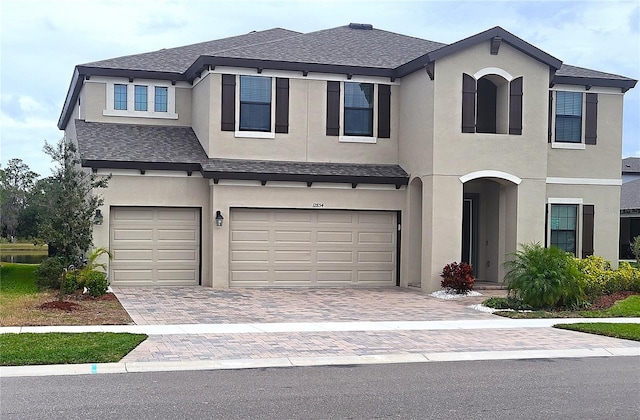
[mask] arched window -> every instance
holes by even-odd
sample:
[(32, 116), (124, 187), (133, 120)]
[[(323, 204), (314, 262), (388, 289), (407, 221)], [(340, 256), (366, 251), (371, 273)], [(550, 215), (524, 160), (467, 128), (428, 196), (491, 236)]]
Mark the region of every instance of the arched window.
[(495, 74), (488, 74), (481, 77), (476, 81), (474, 77), (463, 73), (462, 128), (462, 132), (513, 134), (519, 135), (522, 131), (522, 77), (509, 81), (501, 75)]

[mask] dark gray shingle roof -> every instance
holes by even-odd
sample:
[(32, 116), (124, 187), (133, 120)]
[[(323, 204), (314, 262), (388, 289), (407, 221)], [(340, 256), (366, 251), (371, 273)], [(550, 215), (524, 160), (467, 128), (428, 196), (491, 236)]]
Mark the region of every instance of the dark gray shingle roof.
[(639, 173), (640, 175), (640, 157), (630, 157), (622, 160), (622, 173)]
[(90, 122), (75, 120), (79, 152), (82, 160), (95, 161), (130, 162), (174, 163), (192, 163), (199, 164), (208, 158), (191, 127), (121, 124)]
[(623, 80), (628, 81), (635, 80), (630, 78), (614, 74), (602, 72), (584, 68), (569, 65), (565, 64), (562, 64), (561, 68), (557, 70), (556, 75), (557, 76), (577, 77), (584, 78), (611, 79), (609, 80)]
[(229, 159), (210, 159), (203, 163), (203, 171), (208, 172), (234, 173), (278, 174), (297, 175), (330, 176), (359, 177), (401, 178), (409, 176), (399, 165), (371, 164), (323, 163), (309, 162), (274, 161), (243, 160)]
[(620, 208), (622, 211), (627, 210), (640, 210), (640, 180), (635, 180), (622, 184), (621, 189), (621, 201)]
[(206, 178), (269, 180), (288, 180), (314, 182), (349, 182), (390, 183), (404, 186), (408, 180), (408, 175), (399, 165), (331, 163), (245, 160), (208, 158), (191, 127), (121, 124), (90, 122), (75, 120), (76, 131), (80, 156), (85, 166), (97, 168), (168, 169), (202, 171)]
[(253, 32), (247, 34), (173, 48), (163, 49), (157, 51), (120, 57), (83, 64), (82, 66), (102, 68), (157, 71), (164, 72), (184, 73), (200, 55), (215, 55), (219, 52), (248, 45), (259, 45), (263, 43), (294, 36), (301, 33), (279, 28), (268, 30)]

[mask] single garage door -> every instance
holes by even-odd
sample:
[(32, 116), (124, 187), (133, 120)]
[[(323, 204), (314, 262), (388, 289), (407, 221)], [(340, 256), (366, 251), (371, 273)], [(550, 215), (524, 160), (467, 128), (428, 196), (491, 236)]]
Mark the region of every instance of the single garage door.
[(396, 284), (396, 257), (397, 225), (395, 212), (362, 211), (305, 210), (246, 209), (232, 209), (230, 216), (230, 285), (238, 287), (273, 286), (291, 287), (296, 286), (392, 286)]
[(200, 208), (182, 208), (112, 207), (110, 214), (110, 244), (113, 256), (110, 266), (110, 274), (111, 284), (118, 286), (139, 285), (169, 286), (192, 285), (199, 285), (200, 247)]

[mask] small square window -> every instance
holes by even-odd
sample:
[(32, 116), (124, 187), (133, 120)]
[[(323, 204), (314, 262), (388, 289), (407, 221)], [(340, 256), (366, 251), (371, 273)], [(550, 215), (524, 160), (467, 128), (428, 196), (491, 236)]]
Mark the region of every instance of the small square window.
[(154, 108), (155, 112), (167, 112), (168, 100), (168, 87), (155, 87), (155, 103)]
[(135, 85), (135, 111), (147, 111), (147, 86)]
[(122, 84), (114, 84), (114, 110), (127, 110), (127, 86)]

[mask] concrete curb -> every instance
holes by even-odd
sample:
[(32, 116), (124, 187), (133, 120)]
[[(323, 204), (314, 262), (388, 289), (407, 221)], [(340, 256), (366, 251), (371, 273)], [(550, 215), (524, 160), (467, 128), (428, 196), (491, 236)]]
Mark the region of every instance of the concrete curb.
[(101, 374), (155, 372), (221, 370), (268, 368), (382, 364), (496, 360), (506, 360), (605, 357), (640, 357), (640, 347), (632, 348), (624, 347), (622, 348), (609, 348), (545, 350), (465, 352), (420, 353), (410, 354), (376, 355), (325, 357), (304, 357), (257, 359), (238, 359), (207, 361), (106, 363), (90, 364), (0, 367), (0, 377), (24, 377)]
[(489, 329), (545, 328), (558, 324), (590, 322), (623, 323), (640, 323), (640, 318), (559, 318), (537, 319), (513, 319), (496, 317), (496, 319), (486, 320), (426, 321), (375, 321), (341, 322), (285, 323), (208, 324), (143, 325), (68, 326), (36, 326), (14, 327), (0, 327), (0, 334), (11, 333), (30, 333), (63, 332), (75, 333), (90, 332), (114, 332), (141, 333), (149, 335), (227, 334), (237, 334), (241, 333), (256, 334), (261, 334), (295, 332), (339, 332), (362, 331), (408, 331), (431, 330), (466, 330)]

